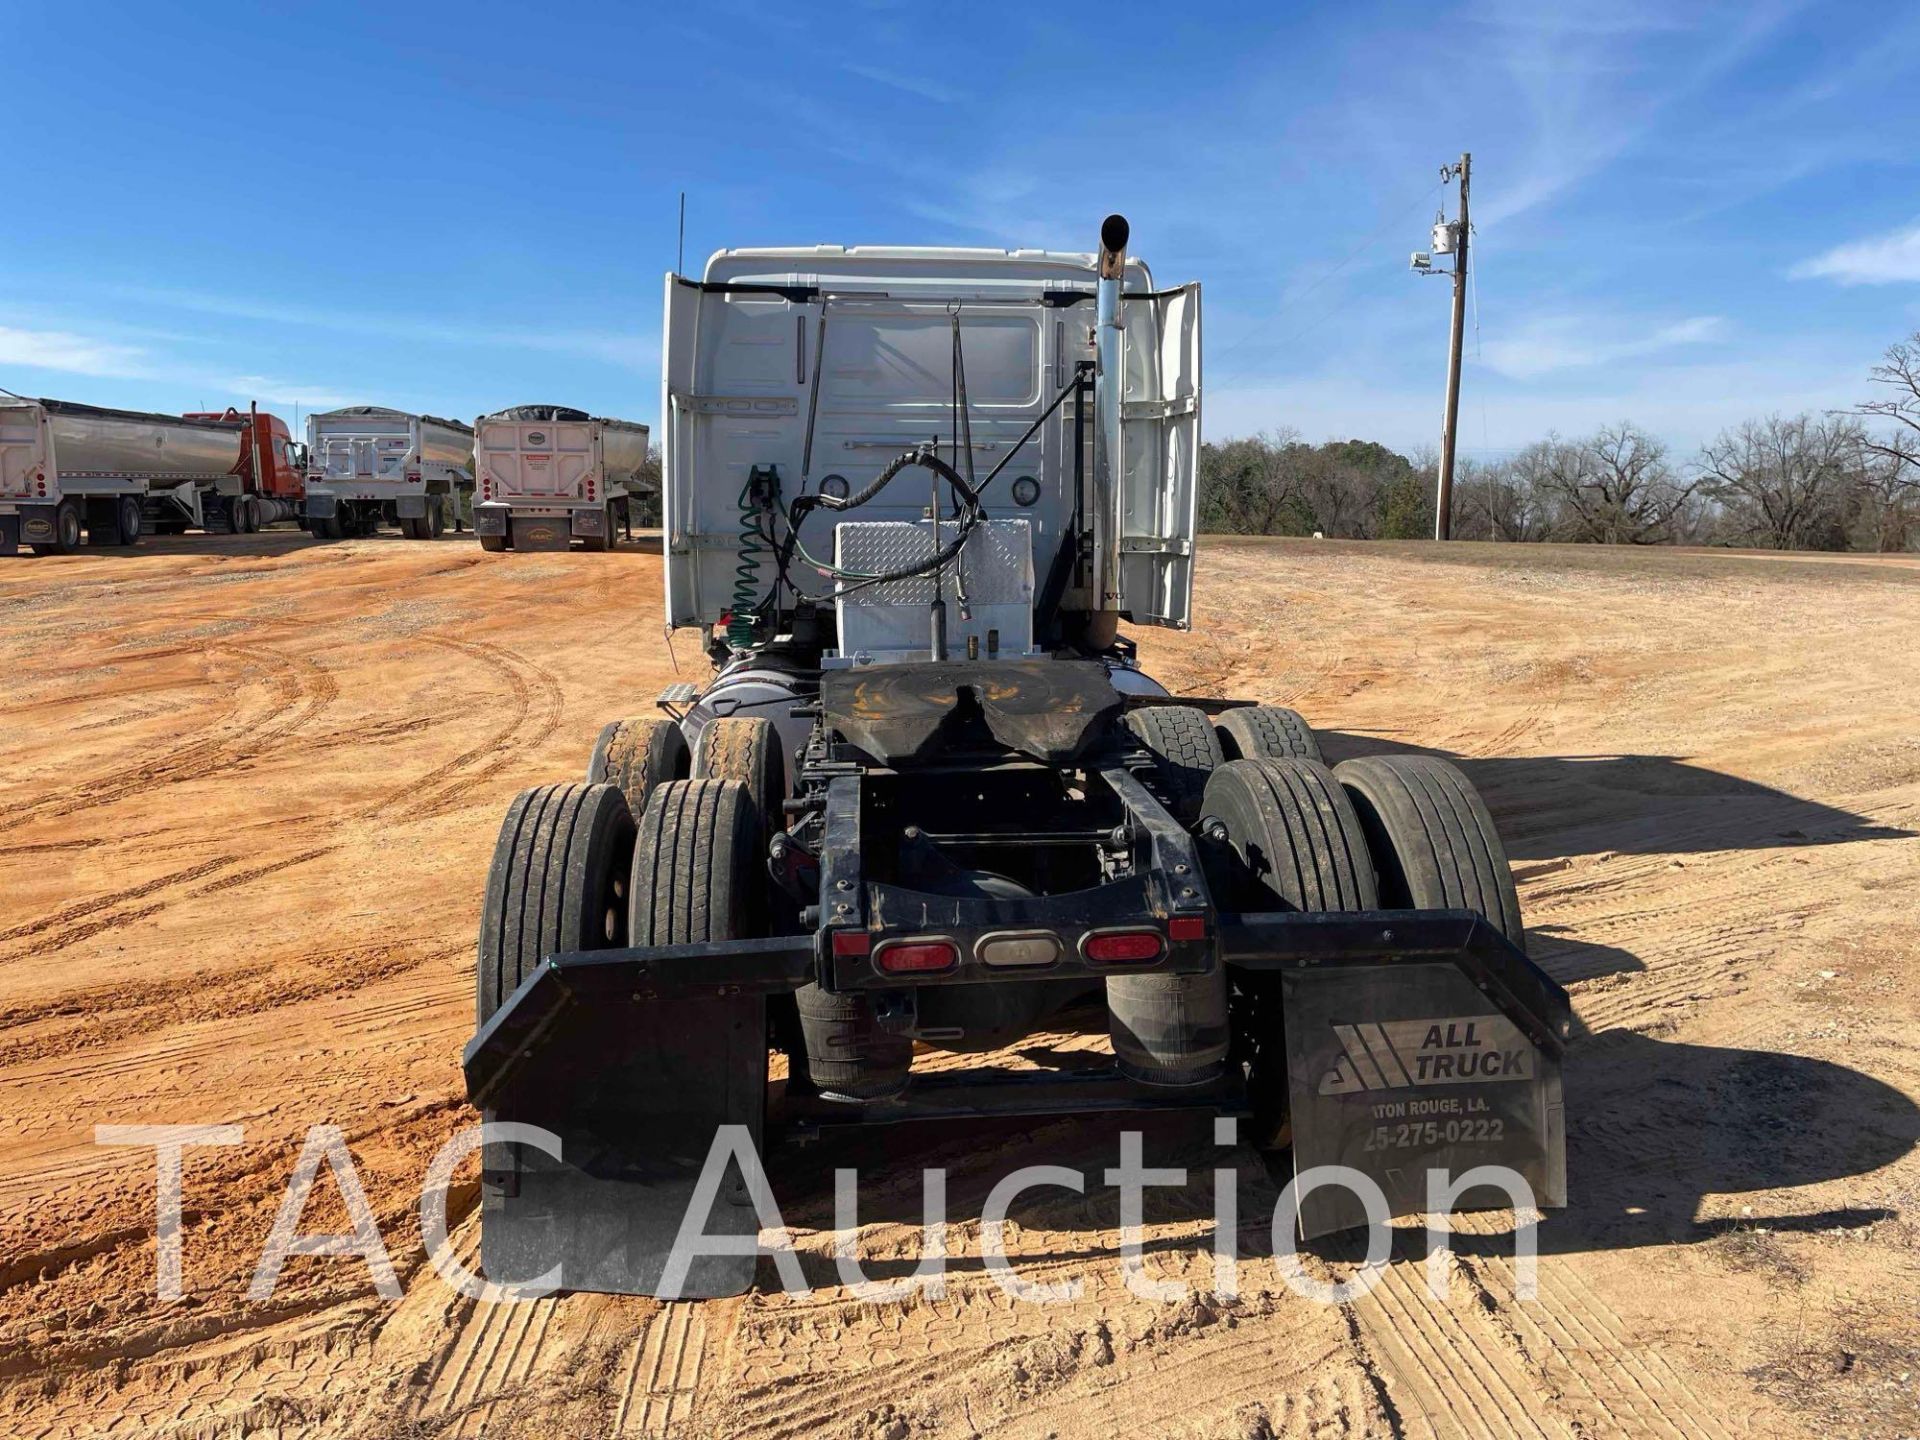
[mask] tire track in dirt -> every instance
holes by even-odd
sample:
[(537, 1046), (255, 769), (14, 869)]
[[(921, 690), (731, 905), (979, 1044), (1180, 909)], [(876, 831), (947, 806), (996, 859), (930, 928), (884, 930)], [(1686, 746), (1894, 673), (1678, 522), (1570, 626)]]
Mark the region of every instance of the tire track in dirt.
[(518, 755), (545, 740), (557, 728), (565, 695), (554, 673), (508, 648), (484, 642), (423, 635), (414, 638), (484, 662), (507, 684), (509, 695), (508, 717), (485, 738), (364, 810), (362, 818), (415, 819), (429, 818), (473, 804), (473, 789), (508, 767)]
[[(266, 670), (266, 712), (249, 720), (239, 735), (207, 735), (137, 764), (132, 769), (61, 787), (17, 806), (0, 818), (0, 832), (105, 806), (161, 786), (193, 780), (238, 767), (277, 744), (338, 698), (337, 683), (329, 672), (307, 657), (291, 656), (265, 645), (210, 641), (194, 653), (213, 653)], [(212, 724), (223, 727), (236, 725), (243, 706), (235, 702)], [(209, 673), (200, 683), (216, 684)]]
[[(1677, 1369), (1650, 1347), (1636, 1341), (1619, 1315), (1562, 1258), (1549, 1256), (1537, 1262), (1538, 1299), (1515, 1304), (1518, 1278), (1514, 1263), (1489, 1246), (1486, 1256), (1455, 1257), (1454, 1274), (1469, 1288), (1481, 1311), (1502, 1327), (1515, 1351), (1548, 1384), (1556, 1377), (1544, 1364), (1549, 1358), (1571, 1376), (1587, 1397), (1585, 1422), (1602, 1431), (1670, 1435), (1679, 1439), (1731, 1440), (1733, 1433)], [(1454, 1218), (1455, 1230), (1484, 1237), (1509, 1235), (1504, 1221), (1483, 1215), (1461, 1215)]]

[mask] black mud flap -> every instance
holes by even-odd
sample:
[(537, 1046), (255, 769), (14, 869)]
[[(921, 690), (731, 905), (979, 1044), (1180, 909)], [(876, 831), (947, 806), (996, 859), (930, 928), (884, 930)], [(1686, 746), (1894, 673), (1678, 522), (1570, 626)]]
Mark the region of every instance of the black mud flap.
[[(1392, 1217), (1427, 1211), (1430, 1171), (1451, 1183), (1478, 1167), (1506, 1167), (1525, 1183), (1539, 1209), (1566, 1204), (1565, 1134), (1560, 1061), (1570, 1017), (1564, 992), (1483, 921), (1456, 954), (1344, 960), (1336, 956), (1280, 967), (1296, 1176), (1327, 1166), (1349, 1167), (1378, 1184)], [(1299, 1203), (1300, 1237), (1309, 1239), (1367, 1224), (1364, 1202), (1349, 1186), (1335, 1183), (1313, 1187)], [(1462, 1193), (1452, 1209), (1506, 1208), (1507, 1193), (1482, 1185)]]
[[(525, 1285), (559, 1266), (557, 1289), (688, 1298), (732, 1296), (750, 1288), (758, 1261), (753, 1254), (693, 1257), (677, 1288), (665, 1287), (669, 1257), (693, 1206), (697, 1185), (723, 1126), (740, 1127), (759, 1155), (767, 1081), (766, 998), (758, 994), (709, 999), (654, 999), (572, 994), (550, 973), (534, 978), (562, 988), (556, 1003), (535, 1007), (524, 988), (513, 1000), (530, 1002), (510, 1024), (538, 1009), (545, 1018), (519, 1041), (525, 1046), (510, 1076), (486, 1099), (488, 1119), (539, 1125), (560, 1137), (559, 1159), (523, 1143), (487, 1146), (482, 1191), (482, 1269), (494, 1284)], [(739, 1164), (728, 1160), (720, 1184), (689, 1234), (753, 1237), (759, 1225)], [(490, 1038), (490, 1027), (477, 1036), (469, 1057)]]

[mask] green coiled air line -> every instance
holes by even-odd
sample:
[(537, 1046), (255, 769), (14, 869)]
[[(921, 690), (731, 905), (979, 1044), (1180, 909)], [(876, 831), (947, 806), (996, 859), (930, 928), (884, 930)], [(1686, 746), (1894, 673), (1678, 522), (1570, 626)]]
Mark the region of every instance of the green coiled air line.
[(764, 600), (759, 574), (763, 556), (773, 543), (769, 531), (762, 528), (762, 516), (771, 517), (776, 509), (779, 490), (778, 473), (773, 467), (754, 466), (738, 498), (739, 535), (732, 602), (726, 632), (728, 646), (736, 651), (750, 648), (755, 643), (759, 626), (758, 612)]

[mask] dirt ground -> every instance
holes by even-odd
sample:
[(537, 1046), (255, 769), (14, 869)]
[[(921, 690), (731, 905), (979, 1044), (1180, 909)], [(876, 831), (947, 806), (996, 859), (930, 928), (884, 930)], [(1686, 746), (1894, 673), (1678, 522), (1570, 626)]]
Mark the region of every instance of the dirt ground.
[[(1148, 1192), (1150, 1269), (1196, 1290), (1171, 1306), (1131, 1297), (1117, 1264), (1116, 1125), (1086, 1120), (897, 1134), (886, 1151), (906, 1177), (862, 1184), (861, 1255), (910, 1265), (918, 1246), (919, 1166), (949, 1167), (949, 1292), (909, 1304), (865, 1305), (831, 1284), (832, 1163), (878, 1167), (883, 1154), (774, 1156), (774, 1186), (817, 1291), (789, 1298), (772, 1279), (739, 1300), (675, 1304), (578, 1296), (496, 1307), (461, 1300), (422, 1262), (416, 1197), (431, 1153), (466, 1122), (456, 1059), (472, 1025), (471, 947), (498, 817), (519, 787), (580, 773), (597, 728), (705, 669), (691, 637), (664, 643), (658, 553), (483, 556), (469, 541), (331, 543), (272, 534), (143, 544), (136, 552), (0, 561), (0, 1429), (16, 1435), (587, 1435), (938, 1437), (1597, 1436), (1920, 1435), (1920, 842), (1920, 569), (1897, 563), (1523, 547), (1208, 541), (1193, 635), (1142, 634), (1143, 661), (1174, 688), (1293, 704), (1325, 732), (1330, 755), (1413, 748), (1456, 756), (1487, 794), (1509, 843), (1537, 959), (1572, 989), (1580, 1028), (1566, 1072), (1572, 1204), (1541, 1227), (1540, 1297), (1519, 1302), (1505, 1218), (1461, 1223), (1443, 1302), (1428, 1295), (1416, 1230), (1370, 1297), (1324, 1308), (1286, 1290), (1267, 1256), (1272, 1183), (1258, 1158), (1178, 1128), (1153, 1136), (1153, 1162), (1192, 1166), (1190, 1188)], [(382, 1301), (357, 1258), (293, 1258), (270, 1302), (244, 1299), (308, 1126), (341, 1126), (406, 1293)], [(96, 1124), (239, 1124), (244, 1144), (187, 1152), (183, 1300), (157, 1302), (153, 1152), (92, 1143)], [(1015, 1305), (973, 1259), (985, 1188), (1027, 1162), (1083, 1168), (1088, 1192), (1034, 1191), (1016, 1211), (1009, 1245), (1025, 1279), (1084, 1282), (1068, 1304)], [(1212, 1294), (1211, 1167), (1237, 1166), (1243, 1193), (1239, 1296)], [(344, 1228), (337, 1189), (323, 1169), (303, 1229)], [(477, 1243), (471, 1182), (455, 1190), (459, 1253)]]

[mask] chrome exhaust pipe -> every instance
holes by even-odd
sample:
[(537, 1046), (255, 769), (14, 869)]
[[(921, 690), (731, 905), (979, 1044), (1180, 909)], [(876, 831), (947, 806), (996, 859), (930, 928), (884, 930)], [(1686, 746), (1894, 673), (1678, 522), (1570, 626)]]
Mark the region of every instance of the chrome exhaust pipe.
[(1093, 611), (1116, 616), (1120, 606), (1120, 498), (1122, 475), (1122, 394), (1124, 386), (1121, 296), (1130, 228), (1124, 216), (1112, 213), (1102, 222), (1097, 275), (1094, 396), (1093, 501), (1089, 508), (1093, 527), (1092, 557)]

